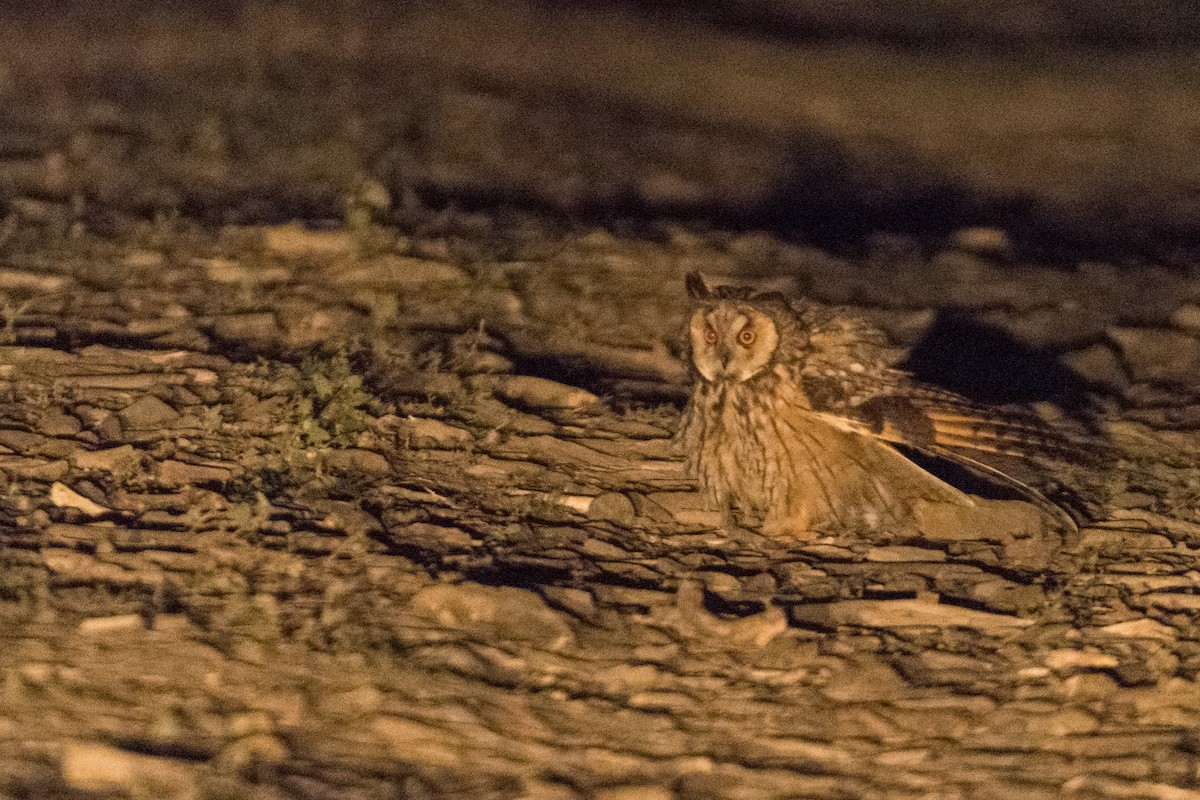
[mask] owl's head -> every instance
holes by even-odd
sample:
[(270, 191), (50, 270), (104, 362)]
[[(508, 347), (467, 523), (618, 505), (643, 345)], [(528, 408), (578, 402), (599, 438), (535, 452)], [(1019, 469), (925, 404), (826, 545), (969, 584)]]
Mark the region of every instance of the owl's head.
[(692, 362), (699, 374), (708, 382), (743, 382), (761, 373), (771, 365), (783, 334), (793, 332), (794, 325), (788, 325), (793, 313), (785, 300), (778, 294), (754, 295), (748, 287), (709, 287), (698, 272), (692, 272), (685, 278), (689, 294), (699, 305), (690, 318), (689, 329)]

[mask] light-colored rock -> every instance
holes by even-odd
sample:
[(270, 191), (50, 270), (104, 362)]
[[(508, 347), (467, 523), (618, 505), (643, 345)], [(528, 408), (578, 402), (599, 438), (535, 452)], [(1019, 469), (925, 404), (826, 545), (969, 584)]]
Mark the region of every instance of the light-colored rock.
[(94, 617), (86, 619), (80, 622), (78, 630), (82, 635), (104, 635), (114, 633), (145, 630), (145, 623), (142, 617), (136, 614), (126, 614), (104, 617)]
[(107, 745), (88, 743), (70, 743), (64, 748), (60, 767), (63, 780), (71, 787), (84, 792), (109, 793), (116, 791), (137, 798), (157, 797), (166, 800), (192, 800), (199, 797), (199, 789), (192, 771), (175, 759), (152, 757), (130, 753)]
[(1003, 229), (987, 226), (969, 226), (956, 231), (950, 236), (949, 244), (956, 249), (974, 254), (998, 257), (1006, 257), (1011, 253), (1012, 247), (1011, 241), (1008, 235)]
[(108, 514), (112, 510), (85, 497), (64, 484), (56, 481), (52, 484), (49, 494), (50, 501), (57, 507), (75, 509), (89, 517), (99, 517)]
[(1172, 641), (1178, 638), (1174, 629), (1155, 620), (1144, 618), (1111, 624), (1100, 628), (1100, 632), (1106, 634), (1122, 638), (1139, 639), (1154, 639)]
[(290, 223), (283, 225), (264, 227), (261, 232), (263, 242), (267, 250), (277, 255), (287, 258), (309, 257), (330, 258), (347, 255), (353, 252), (354, 241), (349, 231), (340, 229), (323, 231), (309, 229), (299, 223)]
[(398, 421), (396, 426), (398, 438), (408, 446), (419, 448), (435, 448), (450, 449), (462, 446), (471, 441), (473, 437), (469, 431), (431, 418), (410, 416)]
[(1044, 661), (1049, 668), (1060, 674), (1070, 674), (1080, 672), (1103, 670), (1116, 668), (1120, 662), (1116, 657), (1106, 653), (1096, 651), (1067, 649), (1057, 649), (1046, 654)]
[(617, 787), (610, 787), (596, 790), (590, 795), (596, 800), (671, 800), (675, 796), (669, 788), (659, 785), (646, 784)]
[(476, 376), (469, 380), (469, 384), (487, 387), (503, 400), (536, 408), (559, 409), (576, 409), (600, 403), (599, 397), (586, 390), (539, 377), (518, 375), (505, 376)]
[(93, 451), (78, 450), (71, 457), (71, 462), (74, 467), (81, 470), (93, 470), (109, 472), (123, 472), (139, 468), (141, 461), (141, 454), (130, 445), (122, 446)]
[(1200, 369), (1200, 339), (1177, 331), (1146, 328), (1126, 328), (1118, 327), (1107, 330), (1107, 337), (1116, 344), (1120, 351), (1126, 368), (1135, 381), (1176, 386), (1196, 385)]
[(161, 463), (156, 477), (159, 483), (168, 486), (179, 487), (222, 482), (228, 480), (232, 477), (232, 471), (226, 468), (190, 464), (170, 459)]
[(792, 616), (797, 622), (822, 627), (854, 626), (872, 628), (959, 627), (977, 630), (987, 633), (1022, 628), (1034, 624), (1032, 620), (916, 599), (897, 600), (850, 600), (822, 604), (800, 605), (792, 607)]
[(152, 395), (144, 395), (120, 411), (118, 415), (126, 429), (141, 430), (152, 429), (166, 425), (176, 420), (180, 415), (176, 410), (166, 403)]
[(1171, 323), (1178, 328), (1193, 333), (1200, 333), (1200, 305), (1190, 303), (1186, 303), (1178, 307), (1171, 315)]
[(874, 547), (867, 551), (866, 560), (870, 561), (887, 563), (904, 562), (943, 562), (947, 559), (944, 551), (910, 546), (897, 545), (893, 546)]

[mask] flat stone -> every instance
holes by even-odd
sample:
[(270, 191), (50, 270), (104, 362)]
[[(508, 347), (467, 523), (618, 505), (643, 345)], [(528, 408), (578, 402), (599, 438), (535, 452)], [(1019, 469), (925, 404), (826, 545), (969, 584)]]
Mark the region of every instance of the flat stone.
[(933, 549), (898, 545), (896, 546), (873, 547), (866, 552), (866, 561), (889, 563), (916, 562), (943, 562), (947, 559), (945, 552)]
[(1111, 624), (1100, 628), (1101, 633), (1123, 638), (1138, 639), (1153, 639), (1169, 641), (1173, 641), (1178, 638), (1176, 630), (1155, 620), (1144, 618)]
[(1107, 332), (1108, 338), (1116, 344), (1120, 350), (1126, 367), (1135, 381), (1178, 386), (1194, 385), (1200, 369), (1200, 340), (1190, 335), (1176, 331), (1145, 328), (1110, 328)]
[(474, 543), (470, 534), (457, 527), (418, 522), (406, 526), (394, 534), (397, 541), (406, 545), (439, 552), (466, 552), (473, 548)]
[(78, 510), (88, 517), (99, 517), (111, 512), (111, 510), (85, 497), (64, 484), (56, 481), (52, 484), (49, 494), (49, 499), (54, 506), (61, 508), (70, 508)]
[(15, 453), (32, 454), (39, 452), (47, 438), (39, 434), (15, 429), (0, 429), (0, 445)]
[(1030, 539), (1042, 534), (1044, 527), (1043, 513), (1034, 505), (1020, 501), (988, 500), (975, 497), (975, 507), (964, 507), (943, 503), (917, 502), (915, 510), (922, 537), (931, 541), (949, 541), (971, 539), (1010, 537), (1014, 539)]
[(631, 554), (627, 551), (600, 539), (592, 538), (587, 538), (582, 544), (581, 548), (583, 553), (588, 556), (601, 559), (616, 560), (629, 559)]
[(1048, 667), (1058, 673), (1062, 674), (1113, 669), (1119, 665), (1119, 660), (1114, 656), (1103, 652), (1068, 649), (1057, 649), (1047, 653), (1044, 660)]
[(437, 448), (450, 449), (464, 445), (473, 439), (472, 434), (467, 430), (448, 424), (436, 419), (408, 416), (399, 423), (398, 434), (402, 441), (410, 446), (420, 448)]
[(349, 231), (343, 229), (322, 231), (309, 229), (298, 223), (289, 223), (284, 225), (270, 226), (264, 227), (261, 233), (266, 249), (277, 255), (287, 258), (310, 257), (330, 258), (350, 254), (354, 248), (354, 241)]
[(723, 519), (721, 512), (708, 509), (702, 496), (693, 492), (661, 492), (647, 495), (647, 498), (668, 513), (677, 523), (716, 528), (721, 526)]
[(606, 520), (628, 525), (633, 522), (636, 516), (633, 502), (626, 495), (616, 492), (608, 492), (600, 495), (593, 499), (587, 511), (589, 518)]
[(1185, 303), (1177, 308), (1171, 315), (1171, 320), (1172, 325), (1182, 330), (1194, 333), (1200, 332), (1200, 305)]
[(344, 448), (325, 451), (321, 456), (321, 460), (324, 465), (336, 472), (354, 472), (377, 476), (387, 475), (391, 473), (391, 466), (385, 457), (376, 452), (360, 448)]
[(71, 462), (74, 467), (81, 470), (93, 470), (109, 472), (122, 471), (140, 467), (141, 461), (140, 453), (130, 445), (121, 446), (92, 451), (77, 450), (71, 457)]
[(145, 623), (143, 618), (136, 614), (126, 614), (113, 616), (88, 618), (80, 622), (78, 630), (82, 635), (103, 635), (120, 632), (145, 630)]
[(62, 752), (60, 768), (63, 781), (72, 788), (89, 793), (109, 794), (115, 792), (136, 796), (142, 793), (143, 787), (152, 786), (154, 796), (166, 798), (194, 797), (194, 782), (191, 768), (171, 758), (145, 756), (102, 744), (82, 743), (69, 743)]
[(470, 582), (458, 584), (441, 583), (421, 589), (412, 597), (411, 608), (416, 613), (435, 620), (446, 627), (469, 630), (483, 630), (502, 639), (534, 642), (550, 650), (559, 650), (574, 642), (574, 635), (562, 617), (546, 605), (542, 598), (530, 591), (513, 587), (492, 587)]
[(904, 599), (900, 600), (852, 600), (830, 603), (792, 606), (792, 618), (799, 624), (827, 628), (834, 628), (845, 625), (872, 628), (959, 627), (988, 632), (1006, 631), (1031, 625), (1032, 620), (925, 601)]
[(67, 437), (74, 436), (82, 431), (82, 424), (79, 419), (58, 409), (52, 409), (43, 414), (38, 422), (38, 429), (47, 436), (60, 436)]
[(144, 430), (161, 427), (175, 421), (180, 415), (176, 410), (166, 403), (151, 395), (144, 395), (117, 413), (125, 429)]
[(1195, 612), (1200, 610), (1200, 595), (1194, 594), (1184, 594), (1168, 592), (1146, 594), (1140, 600), (1156, 608), (1172, 611)]
[(507, 401), (536, 408), (559, 409), (575, 409), (598, 404), (600, 400), (598, 396), (586, 390), (546, 379), (532, 376), (474, 376), (468, 383), (488, 387), (499, 397)]
[(220, 483), (229, 480), (232, 476), (232, 471), (225, 468), (190, 464), (172, 459), (161, 462), (157, 475), (157, 482), (163, 485), (175, 487)]
[(864, 654), (852, 657), (848, 664), (835, 667), (832, 675), (819, 690), (829, 699), (839, 704), (887, 701), (904, 696), (909, 690), (908, 685), (893, 667), (873, 657)]

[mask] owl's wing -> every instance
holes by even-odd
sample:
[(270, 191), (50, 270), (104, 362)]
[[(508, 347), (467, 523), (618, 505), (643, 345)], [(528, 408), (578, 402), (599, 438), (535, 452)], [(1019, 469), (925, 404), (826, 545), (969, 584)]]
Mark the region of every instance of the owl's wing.
[(1061, 504), (1049, 500), (1042, 488), (1059, 483), (1053, 464), (1083, 465), (1093, 463), (1104, 456), (1106, 449), (1102, 443), (1070, 437), (1030, 413), (992, 408), (974, 404), (956, 395), (936, 389), (913, 385), (903, 395), (886, 394), (873, 397), (849, 409), (851, 416), (864, 426), (865, 432), (891, 443), (910, 448), (925, 455), (945, 459), (988, 483), (1005, 486), (1075, 528), (1075, 520)]

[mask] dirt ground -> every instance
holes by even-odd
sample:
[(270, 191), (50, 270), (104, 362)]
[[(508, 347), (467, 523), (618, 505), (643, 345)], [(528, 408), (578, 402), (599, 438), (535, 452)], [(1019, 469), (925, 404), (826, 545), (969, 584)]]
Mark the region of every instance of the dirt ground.
[[(567, 93), (536, 101), (443, 71), (438, 81), (365, 58), (353, 24), (322, 59), (278, 41), (308, 18), (259, 9), (278, 39), (200, 52), (185, 39), (212, 19), (177, 8), (125, 30), (141, 47), (116, 53), (97, 42), (86, 15), (27, 24), (0, 77), (0, 536), (0, 795), (18, 798), (528, 798), (532, 800), (707, 800), (751, 798), (1200, 798), (1200, 569), (1200, 272), (1173, 240), (1152, 237), (1159, 261), (1115, 249), (1104, 259), (1071, 240), (1053, 264), (1028, 259), (1024, 241), (996, 227), (960, 228), (986, 205), (969, 200), (940, 225), (912, 227), (855, 175), (822, 166), (843, 197), (879, 215), (805, 238), (764, 216), (761, 189), (792, 168), (769, 127), (592, 106)], [(1001, 529), (950, 520), (915, 535), (833, 535), (793, 542), (723, 525), (689, 481), (671, 439), (689, 390), (681, 330), (688, 308), (682, 277), (691, 270), (860, 310), (878, 320), (920, 376), (989, 402), (1023, 404), (1106, 435), (1116, 446), (1115, 463), (1071, 476), (1097, 512), (1078, 532), (1038, 522)], [(1026, 230), (1053, 230), (1054, 216), (1031, 219)]]

